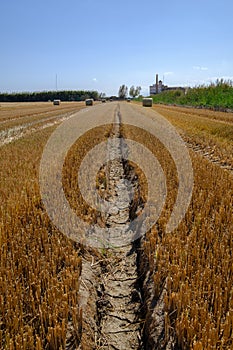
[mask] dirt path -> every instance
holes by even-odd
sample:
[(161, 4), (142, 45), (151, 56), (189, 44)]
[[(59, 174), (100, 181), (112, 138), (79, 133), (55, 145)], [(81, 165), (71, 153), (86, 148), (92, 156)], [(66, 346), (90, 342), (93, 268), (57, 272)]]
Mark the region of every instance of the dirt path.
[[(86, 302), (86, 311), (88, 308), (88, 300), (84, 296), (88, 294), (87, 285), (90, 292), (97, 297), (96, 304), (97, 321), (95, 327), (95, 349), (116, 349), (120, 350), (131, 349), (143, 349), (142, 336), (143, 321), (140, 316), (140, 310), (142, 306), (142, 301), (140, 289), (138, 282), (138, 254), (137, 247), (139, 242), (124, 247), (112, 249), (108, 249), (104, 252), (105, 258), (98, 266), (92, 265), (88, 261), (84, 261), (84, 271), (82, 279), (81, 295), (82, 301)], [(107, 148), (109, 164), (106, 168), (108, 181), (107, 188), (108, 196), (107, 200), (112, 208), (110, 213), (106, 214), (105, 221), (106, 227), (113, 229), (109, 239), (111, 244), (111, 238), (115, 245), (117, 236), (120, 239), (130, 221), (130, 206), (132, 202), (133, 190), (132, 186), (136, 187), (138, 184), (132, 182), (129, 177), (134, 177), (132, 173), (126, 174), (125, 165), (122, 158), (123, 149), (126, 145), (121, 137), (120, 130), (120, 113), (119, 108), (116, 108), (114, 118), (114, 125), (111, 138), (109, 139)], [(90, 277), (93, 273), (98, 275), (98, 280), (94, 287)], [(88, 317), (87, 313), (83, 318)]]
[[(140, 312), (141, 300), (140, 291), (137, 285), (138, 276), (137, 265), (137, 253), (135, 244), (112, 251), (112, 262), (106, 266), (106, 270), (102, 277), (102, 281), (100, 285), (98, 304), (98, 311), (100, 319), (100, 323), (101, 341), (103, 349), (142, 349), (141, 345), (141, 332), (142, 326), (139, 314)], [(115, 206), (115, 211), (108, 215), (106, 219), (106, 227), (115, 228), (114, 232), (120, 237), (123, 234), (122, 229), (130, 220), (130, 204), (132, 197), (132, 189), (126, 177), (122, 154), (125, 146), (120, 134), (120, 112), (118, 109), (115, 115), (115, 123), (112, 137), (109, 141), (109, 145), (108, 149), (109, 155), (109, 159), (114, 159), (110, 162), (108, 184), (108, 192), (110, 193), (108, 201)]]

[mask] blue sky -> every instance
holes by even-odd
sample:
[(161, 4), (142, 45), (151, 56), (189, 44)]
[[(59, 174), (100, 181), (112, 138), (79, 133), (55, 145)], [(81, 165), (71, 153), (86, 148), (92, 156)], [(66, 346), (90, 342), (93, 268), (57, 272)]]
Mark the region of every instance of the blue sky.
[(56, 74), (57, 76), (57, 89), (89, 89), (117, 96), (120, 85), (141, 85), (144, 96), (148, 94), (148, 88), (155, 80), (155, 74), (169, 86), (186, 85), (193, 86), (214, 81), (218, 78), (233, 79), (233, 0), (227, 0), (149, 0), (145, 1), (131, 0), (108, 1), (104, 0), (36, 0), (2, 0), (0, 4), (0, 31), (1, 35), (0, 62), (0, 92), (56, 90)]

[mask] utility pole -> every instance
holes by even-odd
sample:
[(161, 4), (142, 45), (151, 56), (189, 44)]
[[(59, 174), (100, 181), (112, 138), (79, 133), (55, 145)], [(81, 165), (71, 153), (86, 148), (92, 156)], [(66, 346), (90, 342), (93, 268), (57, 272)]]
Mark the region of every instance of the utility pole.
[(57, 90), (57, 72), (56, 74), (56, 92)]

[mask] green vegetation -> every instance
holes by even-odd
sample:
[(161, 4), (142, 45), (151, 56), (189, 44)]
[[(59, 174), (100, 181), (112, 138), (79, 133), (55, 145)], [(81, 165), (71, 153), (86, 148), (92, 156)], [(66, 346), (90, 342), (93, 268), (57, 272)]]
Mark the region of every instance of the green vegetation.
[(133, 84), (130, 88), (129, 93), (129, 95), (133, 98), (134, 98), (140, 94), (141, 88), (142, 87), (138, 86), (135, 88)]
[(124, 84), (120, 86), (118, 94), (120, 100), (121, 99), (125, 99), (127, 97), (128, 91), (128, 87)]
[(83, 101), (88, 98), (92, 98), (95, 100), (99, 98), (99, 93), (96, 91), (88, 91), (82, 90), (74, 91), (64, 90), (62, 91), (53, 91), (33, 92), (11, 93), (0, 93), (0, 102), (31, 102), (46, 101), (50, 100), (59, 99), (63, 101)]
[(185, 105), (215, 109), (220, 110), (229, 109), (233, 109), (233, 81), (224, 81), (222, 78), (214, 83), (212, 83), (208, 86), (200, 86), (186, 90), (185, 89), (171, 90), (166, 90), (161, 93), (157, 95), (153, 96), (153, 103), (161, 103), (172, 104)]

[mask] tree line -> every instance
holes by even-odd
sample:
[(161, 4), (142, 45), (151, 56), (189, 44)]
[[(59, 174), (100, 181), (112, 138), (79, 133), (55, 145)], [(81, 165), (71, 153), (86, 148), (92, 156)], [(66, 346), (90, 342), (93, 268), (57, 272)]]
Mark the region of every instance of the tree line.
[(83, 101), (88, 98), (92, 98), (96, 101), (99, 97), (99, 93), (97, 91), (79, 90), (75, 91), (71, 90), (70, 91), (66, 90), (61, 90), (63, 91), (53, 91), (33, 92), (11, 93), (0, 93), (0, 102), (45, 102), (50, 100), (59, 99), (62, 101)]
[[(31, 92), (22, 92), (4, 93), (0, 93), (0, 102), (41, 102), (52, 101), (55, 99), (59, 99), (62, 101), (84, 101), (85, 99), (92, 98), (96, 100), (107, 97), (104, 93), (99, 93), (98, 91), (80, 90), (62, 90), (60, 91), (53, 91)], [(118, 95), (119, 99), (123, 99), (127, 98), (129, 91), (129, 96), (133, 98), (137, 97), (140, 93), (141, 89), (140, 85), (135, 88), (133, 84), (130, 88), (123, 84), (119, 89)]]

